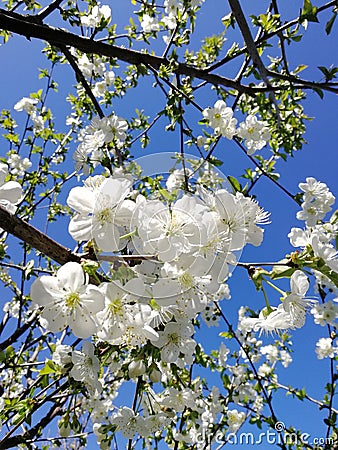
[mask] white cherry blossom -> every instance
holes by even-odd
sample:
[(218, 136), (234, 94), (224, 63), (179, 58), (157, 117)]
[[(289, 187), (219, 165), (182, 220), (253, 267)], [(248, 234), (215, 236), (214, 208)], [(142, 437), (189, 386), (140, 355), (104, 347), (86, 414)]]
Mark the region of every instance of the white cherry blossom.
[(259, 329), (261, 334), (263, 330), (267, 333), (277, 333), (283, 330), (294, 329), (295, 327), (290, 314), (284, 309), (283, 304), (281, 304), (276, 308), (270, 308), (273, 310), (269, 313), (265, 308), (261, 311), (258, 318), (243, 318), (240, 323), (239, 328), (248, 331), (252, 330), (257, 332)]
[(322, 304), (318, 303), (311, 309), (311, 313), (314, 317), (314, 322), (322, 326), (330, 325), (333, 326), (337, 326), (338, 312), (338, 306), (337, 299), (334, 301), (329, 300)]
[(143, 14), (141, 24), (142, 30), (146, 33), (155, 32), (160, 30), (160, 25), (159, 27), (158, 21), (156, 17), (152, 17), (148, 14)]
[(227, 410), (228, 428), (229, 426), (228, 431), (232, 433), (233, 433), (237, 432), (239, 428), (240, 428), (246, 417), (246, 416), (244, 412), (239, 412), (238, 410), (234, 409), (232, 410)]
[(53, 353), (53, 361), (57, 364), (63, 369), (64, 369), (66, 365), (68, 365), (72, 363), (72, 348), (70, 345), (58, 344), (57, 344), (54, 352)]
[(109, 6), (108, 5), (104, 5), (100, 6), (100, 4), (98, 4), (93, 7), (88, 15), (81, 16), (81, 24), (84, 26), (95, 28), (99, 25), (102, 19), (109, 23), (109, 22), (111, 18), (111, 10)]
[(145, 434), (144, 429), (144, 418), (134, 412), (131, 408), (125, 407), (121, 407), (118, 411), (112, 418), (112, 423), (117, 425), (118, 429), (122, 431), (123, 436), (128, 439), (132, 439), (137, 433), (141, 434)]
[(291, 292), (283, 298), (283, 306), (286, 312), (290, 314), (294, 325), (298, 328), (304, 325), (306, 312), (317, 300), (307, 299), (305, 296), (309, 288), (309, 281), (306, 275), (300, 270), (296, 270), (292, 275), (290, 281)]
[[(128, 328), (134, 323), (134, 315), (140, 312), (137, 306), (133, 304), (140, 301), (140, 297), (145, 296), (145, 286), (143, 282), (140, 278), (133, 278), (123, 286), (119, 280), (101, 284), (100, 289), (105, 297), (105, 308), (96, 315), (100, 323), (100, 328), (97, 334), (101, 339), (112, 343), (120, 342), (120, 341), (126, 333)], [(152, 315), (147, 305), (138, 305), (148, 317), (148, 321), (144, 315), (144, 322), (140, 326), (139, 333), (143, 334), (142, 329), (148, 330), (151, 336), (155, 339), (156, 333), (149, 325)]]
[(102, 251), (117, 251), (121, 249), (126, 245), (126, 241), (120, 238), (120, 227), (129, 225), (134, 203), (128, 200), (124, 200), (126, 196), (130, 193), (131, 181), (125, 178), (117, 178), (89, 177), (84, 183), (84, 187), (76, 187), (71, 190), (66, 203), (77, 212), (71, 220), (69, 226), (69, 232), (74, 239), (80, 241), (87, 241), (94, 238), (97, 245)]
[(24, 111), (30, 115), (37, 110), (35, 105), (38, 103), (38, 100), (36, 99), (24, 97), (22, 99), (17, 102), (14, 106), (14, 110), (19, 111), (17, 112)]
[(72, 354), (72, 360), (73, 366), (70, 372), (70, 376), (76, 380), (84, 382), (89, 389), (93, 393), (102, 391), (102, 386), (98, 379), (99, 372), (100, 368), (100, 363), (99, 359), (95, 356), (94, 352), (95, 348), (92, 342), (84, 341), (82, 347), (82, 351), (75, 350)]
[(317, 355), (318, 359), (330, 358), (334, 358), (337, 353), (338, 353), (338, 349), (337, 347), (333, 347), (333, 342), (331, 338), (320, 338), (316, 344), (316, 348), (315, 351)]
[(27, 158), (22, 158), (17, 154), (13, 153), (9, 155), (8, 160), (8, 164), (10, 165), (12, 174), (15, 175), (23, 176), (26, 171), (32, 166), (32, 162)]
[(46, 327), (48, 331), (57, 332), (64, 330), (69, 325), (75, 336), (82, 338), (87, 338), (95, 333), (97, 329), (96, 313), (103, 309), (104, 305), (104, 296), (96, 286), (87, 283), (86, 277), (80, 264), (73, 262), (68, 262), (58, 270), (56, 276), (47, 276), (43, 275), (35, 280), (31, 287), (31, 297), (34, 305), (42, 306), (43, 310), (41, 316), (46, 322)]
[(18, 203), (22, 195), (22, 186), (18, 182), (14, 181), (5, 181), (8, 174), (8, 167), (6, 164), (0, 163), (0, 205), (4, 207), (12, 213), (16, 212), (16, 203)]
[(236, 128), (237, 120), (233, 116), (233, 111), (229, 106), (228, 108), (223, 100), (218, 100), (214, 105), (214, 107), (203, 110), (203, 115), (206, 120), (211, 128), (213, 128), (216, 135), (221, 135), (231, 140), (236, 133)]
[(170, 261), (185, 253), (190, 253), (200, 245), (200, 238), (199, 225), (202, 219), (202, 213), (206, 208), (194, 197), (186, 195), (173, 204), (171, 208), (167, 205), (158, 200), (145, 201), (140, 204), (137, 218), (138, 228), (138, 234), (143, 242), (145, 252), (158, 255), (158, 258), (163, 261)]
[(247, 153), (250, 155), (254, 154), (256, 150), (262, 149), (270, 138), (270, 134), (267, 125), (264, 121), (259, 121), (256, 116), (249, 114), (246, 118), (244, 122), (240, 123), (239, 129), (237, 131), (238, 136), (245, 140), (245, 145), (248, 149)]
[(190, 323), (184, 322), (179, 323), (177, 322), (170, 322), (166, 324), (164, 331), (159, 331), (159, 339), (153, 343), (155, 346), (161, 349), (161, 360), (168, 363), (176, 363), (179, 357), (180, 353), (184, 354), (188, 354), (194, 351), (196, 343), (191, 337), (194, 332), (194, 328)]
[(303, 197), (304, 200), (301, 206), (302, 210), (297, 213), (297, 219), (305, 221), (308, 227), (312, 227), (316, 225), (318, 221), (323, 219), (330, 210), (335, 200), (335, 198), (329, 190), (326, 184), (319, 182), (313, 177), (306, 178), (306, 183), (300, 183), (299, 185), (300, 189), (304, 192)]

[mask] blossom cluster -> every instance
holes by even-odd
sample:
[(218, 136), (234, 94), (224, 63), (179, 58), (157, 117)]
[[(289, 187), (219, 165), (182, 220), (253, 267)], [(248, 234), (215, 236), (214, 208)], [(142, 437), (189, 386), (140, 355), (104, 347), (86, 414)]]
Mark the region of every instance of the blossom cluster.
[[(122, 147), (126, 138), (126, 132), (128, 128), (128, 124), (126, 120), (114, 114), (109, 117), (106, 117), (102, 119), (95, 118), (92, 123), (83, 129), (79, 136), (80, 143), (74, 155), (74, 159), (76, 164), (76, 170), (83, 170), (84, 173), (88, 173), (89, 162), (95, 167), (102, 162), (103, 158), (108, 155), (113, 151)], [(108, 143), (110, 144), (108, 149)]]
[(0, 205), (4, 207), (8, 210), (13, 213), (16, 211), (16, 205), (19, 201), (22, 195), (22, 186), (18, 182), (14, 181), (5, 181), (8, 174), (8, 165), (6, 164), (0, 163)]
[[(311, 177), (306, 179), (306, 183), (300, 183), (299, 187), (303, 192), (302, 210), (297, 213), (297, 219), (305, 221), (306, 229), (292, 228), (289, 235), (291, 245), (302, 250), (302, 253), (295, 253), (295, 262), (301, 265), (305, 260), (310, 267), (316, 280), (318, 292), (323, 292), (323, 288), (327, 288), (337, 295), (337, 287), (334, 282), (338, 269), (338, 253), (335, 246), (335, 241), (338, 234), (338, 227), (335, 216), (328, 222), (322, 222), (326, 214), (330, 211), (335, 199), (325, 183), (319, 182)], [(310, 284), (308, 278), (302, 270), (295, 270), (291, 276), (290, 283), (290, 291), (283, 293), (280, 304), (276, 307), (268, 306), (261, 311), (258, 317), (248, 317), (244, 315), (240, 317), (238, 329), (242, 332), (263, 331), (270, 333), (303, 327), (307, 311), (312, 315), (315, 323), (324, 326), (337, 327), (338, 311), (338, 298), (328, 299), (320, 303), (315, 299), (306, 297)], [(320, 338), (317, 344), (316, 351), (319, 359), (326, 357), (334, 357), (337, 353), (331, 338)], [(280, 289), (276, 289), (282, 293)]]
[[(180, 190), (191, 173), (180, 170), (172, 172), (167, 181), (168, 195), (162, 197), (152, 191), (140, 193), (132, 176), (117, 170), (110, 176), (91, 176), (84, 180), (83, 185), (72, 188), (66, 202), (74, 212), (69, 224), (69, 232), (76, 241), (95, 251), (97, 261), (102, 261), (105, 272), (98, 270), (98, 263), (84, 260), (82, 264), (69, 262), (62, 266), (54, 276), (40, 276), (31, 285), (32, 304), (42, 308), (40, 323), (47, 331), (60, 332), (69, 327), (75, 336), (84, 339), (92, 338), (98, 346), (108, 344), (128, 349), (124, 356), (113, 351), (106, 363), (115, 379), (143, 380), (147, 385), (147, 395), (142, 396), (140, 411), (126, 406), (116, 407), (105, 393), (105, 382), (97, 351), (91, 342), (85, 341), (81, 351), (66, 345), (57, 345), (52, 358), (61, 371), (75, 381), (83, 383), (90, 396), (86, 401), (90, 406), (94, 431), (101, 448), (109, 448), (106, 429), (112, 426), (130, 440), (137, 434), (146, 439), (163, 428), (170, 429), (173, 415), (183, 413), (187, 408), (196, 415), (196, 420), (187, 420), (184, 430), (172, 430), (174, 439), (190, 444), (197, 444), (199, 434), (214, 440), (213, 425), (223, 412), (228, 433), (236, 433), (248, 416), (244, 411), (222, 405), (220, 392), (215, 386), (206, 398), (199, 383), (179, 388), (168, 383), (172, 376), (172, 367), (182, 370), (194, 363), (198, 344), (195, 337), (195, 320), (199, 317), (205, 320), (216, 315), (218, 301), (229, 296), (227, 281), (232, 267), (237, 264), (239, 252), (248, 244), (259, 246), (263, 238), (262, 224), (267, 223), (269, 216), (252, 198), (220, 188), (209, 191), (198, 183), (189, 192)], [(307, 275), (300, 269), (293, 271), (290, 281), (290, 290), (283, 293), (279, 307), (266, 306), (257, 317), (249, 317), (241, 307), (236, 337), (242, 346), (238, 356), (245, 364), (230, 365), (231, 350), (222, 343), (215, 355), (215, 364), (221, 372), (227, 370), (232, 389), (232, 400), (239, 408), (248, 405), (256, 411), (263, 410), (264, 399), (255, 387), (256, 380), (248, 378), (246, 363), (260, 363), (257, 373), (266, 384), (279, 382), (274, 368), (279, 361), (285, 368), (293, 361), (286, 344), (262, 346), (262, 342), (255, 334), (258, 330), (271, 333), (303, 327), (308, 311), (319, 325), (335, 325), (338, 314), (338, 303), (335, 299), (322, 304), (307, 295), (310, 285)], [(316, 223), (304, 230), (292, 229), (290, 240), (317, 255), (314, 242), (325, 244), (326, 255), (336, 234), (335, 225), (321, 224), (320, 214)], [(338, 352), (332, 338), (320, 338), (316, 348), (317, 358), (334, 357)], [(60, 421), (60, 433), (69, 433), (68, 425), (66, 419)], [(150, 383), (162, 383), (162, 390), (153, 390)], [(335, 256), (324, 262), (334, 268)], [(83, 141), (96, 130), (88, 128)], [(103, 128), (107, 122), (99, 121)]]
[[(165, 14), (161, 17), (160, 22), (156, 15), (151, 15), (146, 12), (142, 13), (141, 24), (142, 31), (146, 33), (159, 32), (161, 25), (166, 28), (170, 30), (174, 30), (176, 26), (178, 16), (180, 15), (182, 19), (186, 19), (186, 7), (181, 0), (164, 0), (164, 12)], [(189, 8), (195, 8), (201, 6), (204, 0), (190, 0)], [(164, 37), (164, 40), (167, 41), (167, 37)]]
[(81, 24), (84, 26), (94, 28), (98, 27), (101, 23), (103, 21), (104, 21), (106, 26), (110, 21), (111, 17), (111, 10), (109, 6), (107, 5), (94, 5), (88, 13), (81, 16)]
[(249, 114), (244, 121), (240, 123), (239, 128), (236, 128), (237, 123), (237, 119), (233, 117), (233, 112), (232, 108), (228, 107), (223, 100), (217, 100), (213, 107), (209, 107), (203, 110), (203, 116), (208, 125), (213, 129), (216, 136), (222, 136), (231, 139), (235, 136), (237, 136), (245, 141), (244, 142), (247, 148), (247, 153), (250, 155), (254, 154), (256, 150), (262, 149), (270, 139), (270, 135), (267, 123), (263, 121), (258, 120), (256, 116)]
[(300, 328), (304, 325), (306, 317), (306, 313), (309, 309), (316, 301), (305, 297), (309, 287), (309, 282), (307, 277), (301, 270), (296, 270), (291, 277), (290, 282), (290, 292), (286, 293), (282, 298), (282, 303), (277, 307), (266, 308), (261, 311), (258, 318), (250, 318), (244, 317), (240, 323), (239, 328), (241, 330), (249, 331), (253, 330), (257, 331), (259, 330), (271, 333), (290, 329)]
[(7, 161), (11, 169), (11, 173), (14, 175), (23, 176), (28, 169), (32, 166), (32, 162), (27, 157), (23, 158), (19, 155), (15, 153), (11, 153), (9, 156)]
[(40, 133), (44, 128), (44, 124), (45, 120), (43, 116), (39, 112), (36, 106), (38, 99), (24, 97), (14, 105), (14, 109), (19, 112), (24, 111), (29, 115), (33, 123), (33, 128), (34, 134)]
[[(331, 271), (338, 273), (338, 253), (335, 246), (335, 241), (338, 234), (338, 224), (333, 214), (331, 221), (327, 222), (322, 221), (326, 214), (331, 211), (335, 198), (328, 188), (325, 183), (319, 182), (312, 177), (306, 179), (306, 183), (300, 183), (299, 187), (304, 193), (303, 197), (302, 210), (297, 213), (297, 219), (305, 221), (306, 229), (296, 228), (292, 228), (289, 234), (290, 244), (297, 248), (301, 248), (305, 254), (310, 253), (318, 262), (322, 262)], [(324, 275), (314, 268), (313, 271), (319, 285), (325, 286), (335, 293), (336, 287), (324, 273)], [(320, 310), (318, 305), (318, 311)]]
[(162, 360), (168, 363), (187, 364), (192, 362), (195, 346), (193, 321), (198, 313), (222, 298), (227, 291), (227, 280), (230, 265), (236, 265), (236, 252), (241, 251), (246, 244), (260, 245), (263, 237), (263, 230), (259, 225), (266, 223), (269, 215), (253, 200), (239, 193), (233, 194), (221, 188), (212, 193), (200, 187), (192, 194), (185, 193), (170, 203), (135, 193), (130, 178), (117, 174), (111, 177), (97, 176), (87, 178), (82, 186), (75, 187), (70, 191), (67, 203), (76, 212), (69, 223), (69, 231), (73, 238), (80, 242), (93, 241), (100, 261), (100, 252), (112, 252), (116, 254), (115, 258), (128, 261), (128, 255), (136, 261), (124, 283), (118, 280), (102, 283), (97, 287), (91, 284), (78, 263), (68, 263), (60, 268), (55, 277), (41, 276), (32, 284), (31, 293), (33, 303), (44, 307), (42, 314), (43, 324), (49, 331), (58, 332), (69, 326), (77, 337), (86, 338), (95, 334), (99, 339), (113, 344), (144, 345), (148, 340), (160, 350)]
[(331, 206), (334, 204), (335, 198), (329, 190), (325, 183), (319, 182), (313, 177), (306, 178), (306, 183), (300, 183), (299, 186), (303, 193), (303, 197), (302, 210), (297, 213), (297, 219), (305, 221), (307, 227), (312, 227), (317, 224), (318, 221), (324, 218), (327, 213), (331, 210)]

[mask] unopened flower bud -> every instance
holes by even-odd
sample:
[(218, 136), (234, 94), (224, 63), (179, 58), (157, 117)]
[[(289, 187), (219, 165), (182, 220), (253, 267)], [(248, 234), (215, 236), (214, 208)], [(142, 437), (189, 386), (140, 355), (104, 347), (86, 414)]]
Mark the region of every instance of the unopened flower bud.
[(81, 261), (81, 265), (82, 267), (84, 272), (88, 273), (90, 275), (95, 275), (99, 267), (99, 263), (95, 261), (89, 260), (83, 260)]
[(145, 366), (142, 360), (135, 360), (131, 362), (128, 367), (129, 377), (132, 378), (136, 378), (144, 374), (146, 370)]
[(200, 147), (204, 146), (205, 142), (205, 137), (201, 135), (199, 135), (196, 140), (197, 145)]
[(58, 423), (59, 433), (61, 437), (69, 437), (71, 432), (71, 428), (69, 422), (61, 419)]
[(154, 383), (160, 382), (162, 377), (162, 375), (161, 371), (158, 370), (156, 366), (155, 368), (152, 369), (149, 375), (150, 380)]

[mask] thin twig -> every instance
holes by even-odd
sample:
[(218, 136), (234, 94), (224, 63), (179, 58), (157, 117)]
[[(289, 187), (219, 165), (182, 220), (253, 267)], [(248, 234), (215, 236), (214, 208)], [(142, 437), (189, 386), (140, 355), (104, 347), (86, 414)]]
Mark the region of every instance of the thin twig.
[[(248, 360), (252, 370), (259, 385), (262, 392), (264, 398), (267, 404), (271, 414), (271, 418), (273, 419), (274, 423), (277, 423), (277, 417), (274, 411), (270, 397), (266, 391), (261, 379), (253, 362), (250, 354), (248, 350), (244, 346), (234, 331), (232, 326), (224, 314), (217, 302), (214, 303), (220, 315), (228, 327), (229, 330), (240, 347), (245, 354)], [(283, 432), (276, 429), (281, 438), (281, 448), (286, 450), (286, 446), (284, 441)]]
[[(258, 51), (247, 22), (240, 4), (238, 0), (229, 0), (229, 4), (241, 31), (243, 37), (249, 54), (251, 58), (253, 63), (256, 67), (260, 74), (262, 79), (265, 83), (268, 88), (272, 88), (270, 82), (268, 78), (268, 73), (258, 53)], [(278, 105), (276, 98), (273, 92), (271, 94), (271, 98), (275, 107), (278, 122), (280, 122), (280, 117)]]
[(77, 63), (75, 59), (66, 46), (59, 46), (60, 49), (65, 56), (67, 60), (76, 74), (86, 93), (92, 102), (95, 109), (100, 118), (101, 119), (105, 117), (104, 113), (103, 113), (102, 109), (92, 91), (92, 90), (84, 76), (82, 72), (79, 68)]

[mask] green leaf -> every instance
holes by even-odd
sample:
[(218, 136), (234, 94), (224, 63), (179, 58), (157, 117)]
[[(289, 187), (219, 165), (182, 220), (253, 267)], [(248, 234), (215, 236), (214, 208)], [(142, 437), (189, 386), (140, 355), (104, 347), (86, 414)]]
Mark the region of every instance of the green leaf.
[(304, 70), (309, 66), (305, 65), (300, 65), (298, 66), (297, 66), (295, 70), (292, 72), (295, 74), (297, 74)]
[(158, 191), (161, 196), (165, 198), (164, 199), (168, 201), (172, 201), (173, 199), (172, 195), (165, 189), (163, 188), (161, 189), (158, 190)]
[(335, 210), (332, 214), (329, 221), (332, 225), (336, 224), (338, 221), (338, 210)]
[(212, 156), (208, 159), (208, 162), (216, 167), (219, 167), (223, 165), (223, 161), (220, 160)]
[(311, 1), (309, 0), (304, 0), (303, 9), (302, 7), (300, 18), (301, 23), (305, 20), (306, 20), (310, 22), (316, 22), (318, 23), (319, 21), (317, 17), (318, 8), (312, 5)]
[(324, 94), (322, 90), (320, 88), (314, 87), (313, 90), (314, 91), (318, 94), (321, 99), (325, 98), (324, 97)]
[(318, 67), (324, 75), (325, 76), (325, 80), (326, 82), (336, 78), (336, 74), (338, 73), (338, 67), (335, 67), (331, 66), (328, 68), (327, 68), (324, 66), (318, 66)]
[(295, 272), (296, 268), (283, 266), (274, 266), (270, 274), (270, 278), (274, 280), (276, 279), (283, 278), (289, 278)]
[(232, 339), (234, 336), (232, 332), (227, 331), (219, 333), (219, 336), (222, 337), (229, 339)]
[(329, 278), (332, 283), (337, 287), (338, 287), (338, 273), (337, 273), (332, 270), (326, 265), (324, 260), (320, 258), (317, 258), (319, 259), (310, 264), (306, 264), (307, 267), (314, 269), (320, 272), (324, 275)]
[(40, 370), (39, 375), (40, 376), (47, 375), (53, 373), (60, 372), (59, 368), (58, 367), (53, 361), (49, 360), (48, 360), (43, 368)]
[(337, 16), (337, 12), (336, 14), (335, 12), (326, 24), (326, 25), (325, 29), (327, 34), (328, 36), (331, 32), (332, 28)]
[(227, 178), (235, 192), (240, 192), (242, 191), (242, 187), (241, 185), (235, 177), (231, 176), (227, 176)]
[(305, 388), (301, 388), (303, 389), (300, 389), (295, 392), (295, 396), (300, 400), (303, 401), (306, 396), (306, 392)]

